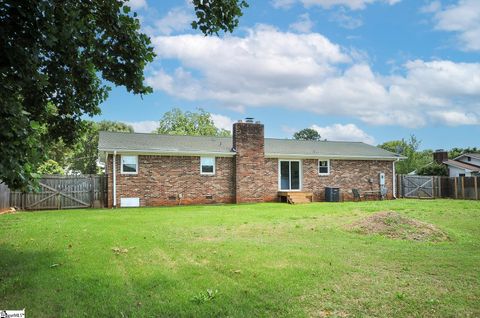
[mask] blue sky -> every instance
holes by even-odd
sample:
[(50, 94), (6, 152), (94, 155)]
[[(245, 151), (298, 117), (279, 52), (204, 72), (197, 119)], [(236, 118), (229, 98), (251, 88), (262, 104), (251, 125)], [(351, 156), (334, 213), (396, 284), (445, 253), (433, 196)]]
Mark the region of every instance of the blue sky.
[(291, 138), (293, 132), (308, 127), (316, 129), (327, 140), (358, 140), (373, 144), (415, 135), (422, 140), (421, 148), (443, 148), (480, 146), (480, 0), (429, 1), (415, 0), (291, 0), (249, 1), (250, 7), (246, 9), (236, 32), (218, 37), (205, 37), (189, 27), (193, 17), (193, 9), (188, 1), (131, 0), (130, 4), (141, 18), (143, 31), (150, 35), (158, 57), (145, 71), (146, 80), (154, 89), (154, 93), (143, 98), (127, 93), (122, 87), (114, 87), (109, 98), (102, 106), (102, 115), (96, 118), (130, 122), (137, 131), (151, 131), (165, 112), (174, 107), (189, 110), (201, 107), (212, 113), (215, 123), (221, 128), (229, 128), (234, 121), (251, 116), (264, 123), (267, 137)]

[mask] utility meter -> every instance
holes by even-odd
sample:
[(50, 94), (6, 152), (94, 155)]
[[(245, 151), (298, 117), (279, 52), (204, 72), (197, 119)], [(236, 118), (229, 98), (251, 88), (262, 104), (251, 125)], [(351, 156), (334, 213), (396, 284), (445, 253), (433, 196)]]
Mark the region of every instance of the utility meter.
[(379, 173), (379, 182), (380, 186), (384, 186), (385, 184), (385, 174), (383, 173)]
[(382, 173), (379, 173), (379, 185), (381, 197), (383, 199), (385, 198), (387, 193), (387, 189), (385, 185), (385, 175), (382, 171)]

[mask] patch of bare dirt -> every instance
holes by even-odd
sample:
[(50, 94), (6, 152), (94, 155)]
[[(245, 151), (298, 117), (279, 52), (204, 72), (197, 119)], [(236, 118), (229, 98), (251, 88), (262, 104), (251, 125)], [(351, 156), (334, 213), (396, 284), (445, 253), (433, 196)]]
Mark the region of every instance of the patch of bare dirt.
[(399, 239), (417, 241), (424, 241), (437, 242), (450, 240), (449, 239), (448, 235), (444, 232), (436, 227), (435, 225), (413, 219), (393, 211), (382, 211), (374, 214), (346, 226), (347, 230), (366, 235), (373, 234), (378, 234), (393, 239)]
[(5, 214), (12, 214), (16, 212), (16, 209), (12, 207), (10, 208), (8, 208), (0, 209), (0, 215)]

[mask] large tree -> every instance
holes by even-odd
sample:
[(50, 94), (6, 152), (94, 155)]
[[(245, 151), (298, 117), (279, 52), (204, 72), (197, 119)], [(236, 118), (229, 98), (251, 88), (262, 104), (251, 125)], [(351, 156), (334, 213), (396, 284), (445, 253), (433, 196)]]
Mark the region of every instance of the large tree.
[(293, 138), (297, 140), (311, 140), (318, 141), (321, 139), (321, 135), (315, 130), (311, 128), (305, 128), (293, 134)]
[(377, 147), (379, 147), (392, 152), (400, 154), (407, 158), (401, 161), (396, 164), (396, 169), (397, 173), (402, 174), (406, 174), (416, 170), (426, 165), (432, 161), (432, 151), (430, 150), (418, 151), (421, 142), (418, 138), (413, 135), (411, 135), (409, 139), (405, 139), (385, 142)]
[[(67, 145), (61, 139), (50, 146), (47, 152), (48, 161), (52, 160), (59, 163), (60, 166), (69, 173), (94, 174), (98, 172), (97, 161), (99, 159), (98, 154), (99, 131), (124, 132), (134, 132), (133, 127), (121, 122), (111, 121), (103, 120), (105, 121), (95, 122), (86, 120), (82, 122), (81, 128), (79, 132), (79, 136), (72, 145)], [(43, 164), (38, 171), (40, 173), (45, 173), (42, 168)]]
[(165, 113), (159, 122), (159, 127), (155, 132), (159, 134), (182, 135), (215, 136), (230, 136), (230, 131), (224, 129), (220, 129), (215, 126), (211, 116), (211, 114), (200, 108), (195, 112), (188, 111), (184, 112), (177, 108), (173, 108), (172, 110)]
[(95, 122), (89, 121), (85, 121), (82, 130), (82, 134), (73, 147), (73, 152), (67, 167), (69, 171), (78, 172), (85, 174), (94, 174), (98, 172), (97, 161), (99, 158), (98, 149), (99, 133), (100, 131), (123, 132), (134, 132), (133, 127), (122, 122), (108, 121)]
[[(144, 82), (144, 68), (155, 56), (148, 37), (140, 32), (140, 23), (136, 13), (132, 13), (124, 0), (95, 0), (89, 1), (67, 0), (2, 0), (0, 4), (0, 148), (2, 152), (0, 159), (0, 179), (14, 189), (28, 189), (36, 175), (37, 166), (43, 162), (49, 145), (60, 139), (69, 145), (78, 137), (81, 130), (83, 115), (92, 116), (100, 113), (99, 105), (107, 98), (109, 88), (107, 83), (123, 86), (130, 92), (137, 94), (146, 94), (152, 91)], [(239, 0), (194, 0), (197, 19), (192, 26), (207, 34), (230, 31), (237, 25), (241, 10), (247, 3)]]

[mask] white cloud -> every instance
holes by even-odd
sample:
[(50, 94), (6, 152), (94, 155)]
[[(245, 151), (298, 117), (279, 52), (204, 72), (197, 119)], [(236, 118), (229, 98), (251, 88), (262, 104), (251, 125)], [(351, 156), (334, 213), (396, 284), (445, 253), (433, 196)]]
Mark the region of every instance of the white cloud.
[(318, 6), (328, 9), (335, 6), (342, 6), (347, 7), (352, 10), (359, 10), (363, 9), (368, 5), (376, 2), (388, 4), (393, 5), (400, 2), (402, 0), (273, 0), (272, 5), (276, 8), (280, 8), (287, 9), (291, 7), (296, 3), (302, 3), (305, 7)]
[(191, 23), (194, 19), (192, 12), (185, 7), (178, 7), (172, 9), (163, 17), (155, 22), (152, 31), (156, 34), (162, 34), (169, 35), (172, 33), (189, 29), (191, 27)]
[(296, 31), (300, 33), (310, 33), (314, 25), (314, 23), (310, 18), (309, 14), (305, 12), (305, 14), (300, 15), (297, 21), (289, 25), (289, 29)]
[(272, 0), (271, 2), (274, 7), (277, 8), (287, 9), (294, 5), (297, 0)]
[(440, 10), (442, 5), (441, 6), (441, 2), (437, 0), (438, 1), (433, 1), (421, 7), (420, 10), (421, 13), (434, 13)]
[[(245, 38), (231, 36), (221, 37), (206, 37), (199, 35), (159, 36), (152, 39), (158, 58), (177, 59), (184, 65), (172, 74), (168, 74), (161, 69), (149, 79), (149, 84), (156, 88), (187, 98), (199, 98), (195, 94), (212, 94), (211, 98), (224, 99), (230, 103), (230, 97), (242, 93), (244, 89), (251, 88), (251, 94), (257, 95), (257, 90), (267, 84), (273, 82), (278, 89), (293, 89), (307, 85), (316, 78), (329, 76), (336, 71), (333, 65), (350, 61), (350, 57), (342, 52), (339, 46), (332, 43), (326, 38), (319, 34), (305, 34), (283, 33), (271, 27), (265, 26), (256, 26)], [(204, 79), (200, 81), (194, 78), (186, 68), (202, 72)], [(177, 85), (179, 81), (189, 86), (189, 90), (182, 89)], [(215, 92), (204, 91), (204, 85), (211, 85), (212, 90), (216, 87)], [(235, 105), (243, 105), (246, 103), (242, 102)]]
[(444, 123), (450, 126), (469, 125), (480, 125), (480, 116), (472, 113), (468, 114), (460, 111), (446, 111), (442, 112), (431, 112), (430, 115), (435, 118)]
[(159, 121), (140, 121), (136, 122), (124, 122), (124, 123), (132, 126), (135, 132), (140, 133), (150, 133), (156, 130), (159, 126)]
[(189, 100), (211, 100), (226, 108), (247, 107), (281, 107), (320, 114), (356, 117), (367, 123), (378, 125), (398, 125), (410, 127), (419, 127), (431, 122), (447, 122), (436, 114), (454, 110), (469, 116), (480, 117), (480, 63), (457, 63), (450, 61), (409, 61), (399, 67), (398, 75), (386, 76), (374, 73), (364, 58), (360, 59), (355, 50), (345, 50), (318, 33), (300, 34), (280, 31), (272, 27), (261, 25), (249, 30), (246, 36), (205, 37), (200, 35), (159, 36), (152, 39), (159, 57), (178, 60), (181, 66), (171, 72), (161, 68), (147, 78), (147, 83), (157, 90), (161, 90), (171, 95)]
[(142, 9), (143, 8), (147, 8), (147, 4), (146, 0), (129, 0), (126, 4), (134, 10)]
[(354, 124), (335, 124), (331, 125), (322, 127), (317, 125), (312, 125), (311, 128), (317, 131), (320, 135), (322, 139), (326, 139), (332, 141), (358, 141), (363, 142), (369, 144), (375, 144), (375, 139), (364, 131), (359, 128)]
[(335, 22), (342, 27), (346, 29), (355, 29), (363, 25), (363, 21), (359, 18), (356, 18), (352, 16), (347, 14), (345, 9), (342, 7), (331, 15), (330, 20)]
[(438, 30), (453, 32), (457, 33), (460, 44), (465, 51), (480, 51), (480, 0), (459, 0), (457, 4), (449, 6), (442, 10), (438, 7), (435, 13), (434, 19), (436, 24), (435, 27)]
[(230, 131), (232, 131), (234, 120), (227, 116), (219, 114), (216, 114), (212, 113), (211, 116), (215, 126), (220, 129), (224, 129)]

